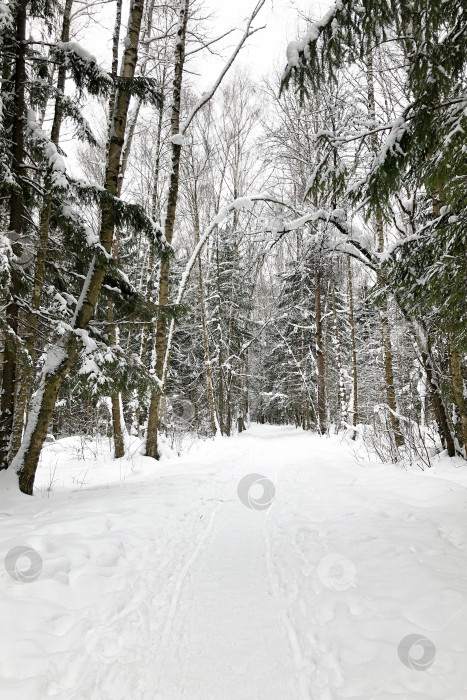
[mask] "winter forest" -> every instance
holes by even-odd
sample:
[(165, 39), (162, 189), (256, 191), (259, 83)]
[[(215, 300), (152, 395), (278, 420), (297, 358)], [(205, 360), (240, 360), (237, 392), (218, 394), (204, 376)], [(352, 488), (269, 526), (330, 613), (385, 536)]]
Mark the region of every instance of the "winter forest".
[(467, 20), (464, 0), (261, 0), (239, 1), (236, 16), (227, 0), (6, 0), (0, 3), (1, 90), (0, 95), (0, 448), (1, 590), (0, 695), (4, 699), (223, 700), (463, 699), (467, 690), (465, 626), (467, 622)]

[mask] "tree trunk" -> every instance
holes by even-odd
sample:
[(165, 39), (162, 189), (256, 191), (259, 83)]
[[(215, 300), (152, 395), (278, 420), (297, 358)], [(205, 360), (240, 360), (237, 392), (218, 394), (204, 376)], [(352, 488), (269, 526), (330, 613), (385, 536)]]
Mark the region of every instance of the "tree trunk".
[[(211, 367), (209, 344), (206, 316), (206, 311), (204, 293), (201, 253), (198, 257), (199, 291), (200, 299), (201, 321), (203, 339), (207, 394), (210, 414), (210, 419), (212, 434), (216, 435), (219, 430), (218, 420), (215, 411)], [(195, 231), (195, 244), (199, 243), (199, 219), (198, 212), (196, 212)]]
[(325, 383), (325, 365), (323, 343), (322, 310), (321, 309), (321, 277), (320, 273), (317, 269), (315, 272), (315, 314), (316, 336), (316, 351), (317, 373), (317, 397), (318, 431), (323, 435), (326, 431), (326, 406)]
[[(28, 361), (22, 364), (21, 378), (18, 389), (15, 410), (13, 432), (10, 455), (10, 460), (14, 457), (21, 444), (26, 409), (28, 404), (31, 390), (34, 356), (34, 346), (38, 321), (38, 316), (44, 283), (52, 205), (52, 197), (49, 193), (44, 198), (39, 218), (39, 243), (35, 262), (33, 292), (31, 302), (32, 311), (27, 315), (25, 346)], [(57, 93), (50, 139), (58, 147), (63, 116), (63, 109), (61, 97), (64, 93), (66, 77), (66, 69), (65, 65), (60, 65), (57, 77)], [(61, 42), (68, 42), (70, 35), (70, 23), (73, 0), (66, 0), (64, 10), (61, 37)]]
[[(122, 458), (125, 452), (122, 428), (122, 423), (121, 400), (119, 392), (111, 395), (112, 426), (114, 442), (114, 459)], [(116, 9), (116, 13), (112, 45), (112, 75), (116, 77), (118, 74), (118, 53), (120, 37), (122, 4), (122, 0), (117, 0)], [(107, 319), (109, 323), (109, 329), (108, 338), (110, 346), (116, 346), (117, 342), (117, 328), (114, 322), (114, 310), (112, 301), (110, 299), (108, 303)], [(129, 149), (131, 148), (131, 137), (126, 142), (121, 163), (117, 187), (117, 197), (121, 196), (125, 166), (128, 158)], [(115, 261), (118, 261), (119, 249), (119, 232), (117, 229), (112, 248), (112, 256)], [(109, 126), (112, 122), (116, 96), (116, 90), (114, 90), (109, 101)], [(108, 141), (107, 148), (107, 152), (109, 151), (110, 141)], [(111, 134), (109, 127), (109, 139)]]
[[(24, 155), (25, 109), (26, 54), (26, 36), (27, 4), (26, 0), (20, 0), (15, 6), (15, 69), (12, 105), (14, 105), (11, 128), (11, 171), (15, 181), (10, 197), (9, 208), (9, 231), (17, 239), (21, 236), (23, 229), (23, 204), (22, 167)], [(10, 265), (10, 288), (11, 300), (6, 307), (6, 326), (3, 361), (2, 388), (0, 406), (0, 469), (7, 469), (9, 461), (9, 451), (12, 434), (15, 406), (15, 399), (17, 375), (17, 350), (19, 319), (19, 307), (16, 301), (20, 291), (20, 274), (14, 265)], [(19, 245), (15, 244), (13, 250)]]
[[(162, 101), (158, 113), (158, 121), (156, 143), (156, 160), (154, 170), (154, 179), (153, 186), (151, 215), (154, 220), (158, 219), (160, 214), (159, 195), (160, 164), (161, 154), (161, 147), (164, 106)], [(153, 295), (154, 253), (154, 246), (150, 243), (147, 272), (146, 300), (150, 301)], [(148, 344), (149, 329), (147, 325), (143, 325), (140, 350), (140, 357), (142, 364), (146, 363)], [(140, 422), (142, 397), (138, 393), (137, 402), (137, 408), (135, 414), (135, 426), (138, 435), (140, 435)], [(167, 66), (165, 62), (164, 64), (161, 83), (163, 88), (165, 84)], [(151, 30), (148, 28), (148, 35)]]
[(324, 365), (325, 369), (325, 394), (326, 416), (326, 425), (328, 431), (331, 421), (330, 408), (329, 375), (330, 360), (329, 353), (329, 342), (328, 321), (327, 306), (329, 294), (329, 287), (325, 296), (325, 308), (324, 331), (324, 351), (325, 361)]
[(459, 443), (463, 443), (464, 454), (467, 458), (467, 403), (464, 397), (464, 382), (462, 372), (462, 365), (461, 354), (457, 348), (451, 346), (450, 353), (450, 371), (454, 401), (459, 414), (460, 420)]
[[(50, 348), (45, 361), (38, 390), (31, 409), (21, 447), (11, 465), (18, 471), (20, 488), (25, 493), (32, 494), (35, 474), (40, 453), (52, 415), (58, 391), (64, 379), (79, 357), (80, 347), (80, 338), (86, 335), (85, 330), (94, 312), (108, 265), (108, 257), (111, 253), (115, 224), (114, 208), (108, 200), (102, 211), (100, 234), (100, 242), (106, 254), (97, 252), (94, 257), (80, 296), (72, 323), (72, 328), (64, 334), (58, 342)], [(105, 188), (113, 197), (117, 197), (119, 169), (125, 132), (130, 96), (129, 92), (122, 87), (118, 89), (110, 132), (110, 142), (106, 168)], [(130, 9), (128, 31), (123, 59), (122, 78), (132, 78), (135, 73), (139, 37), (144, 4), (144, 0), (133, 0)]]
[[(111, 73), (114, 77), (118, 75), (118, 53), (120, 37), (121, 25), (122, 0), (116, 0), (116, 11), (112, 41), (112, 56)], [(114, 86), (109, 97), (108, 126), (109, 124), (108, 133), (108, 138), (110, 138), (110, 126), (112, 122), (115, 105), (116, 89)], [(108, 152), (110, 144), (110, 141), (108, 140), (106, 150)]]
[(437, 378), (433, 356), (431, 352), (426, 329), (422, 321), (411, 318), (396, 295), (396, 301), (400, 310), (408, 324), (412, 330), (418, 348), (420, 353), (420, 360), (425, 372), (438, 431), (442, 446), (446, 449), (450, 457), (455, 456), (455, 448), (453, 436), (450, 428), (446, 410)]
[[(154, 247), (151, 242), (149, 252), (147, 267), (147, 277), (146, 300), (150, 300), (153, 292), (152, 281), (153, 277), (154, 255)], [(149, 330), (147, 325), (144, 325), (141, 332), (140, 355), (141, 364), (145, 365), (146, 363), (148, 347), (148, 340)], [(134, 418), (134, 425), (137, 435), (140, 436), (140, 427), (141, 407), (142, 397), (138, 392), (137, 401), (137, 405)]]
[[(118, 392), (111, 395), (112, 426), (114, 442), (114, 459), (122, 458), (125, 452), (125, 448), (123, 434), (121, 400), (120, 395)], [(117, 329), (114, 320), (114, 315), (113, 304), (109, 300), (107, 312), (107, 316), (109, 332), (108, 333), (109, 345), (113, 346), (117, 346)]]
[(380, 313), (383, 355), (384, 357), (384, 369), (386, 392), (386, 401), (390, 411), (390, 419), (395, 441), (397, 447), (403, 446), (404, 440), (400, 427), (400, 422), (397, 413), (396, 396), (394, 382), (393, 366), (392, 349), (390, 335), (390, 329), (388, 315), (388, 307), (387, 298), (384, 297)]
[[(385, 293), (380, 312), (380, 316), (382, 339), (382, 345), (384, 357), (384, 369), (386, 389), (386, 402), (390, 410), (390, 419), (395, 441), (397, 447), (403, 446), (404, 440), (400, 427), (400, 423), (397, 414), (393, 368), (392, 352), (388, 314), (388, 301), (387, 294)], [(376, 125), (376, 106), (374, 86), (373, 61), (373, 56), (370, 48), (367, 55), (367, 85), (369, 117)], [(375, 222), (376, 245), (380, 254), (384, 253), (384, 230), (383, 221), (381, 215), (377, 215)], [(378, 136), (375, 132), (371, 137), (371, 147), (375, 157), (378, 153)], [(380, 285), (384, 284), (380, 279)]]
[[(224, 397), (224, 371), (222, 345), (222, 340), (220, 322), (219, 324), (219, 343), (217, 355), (218, 355), (218, 398), (218, 416), (221, 434), (221, 435), (225, 435), (224, 406), (225, 406)], [(221, 307), (220, 301), (221, 299), (221, 292), (219, 254), (219, 245), (218, 234), (216, 240), (216, 249), (215, 253), (216, 257), (216, 278), (219, 320), (220, 319)]]
[(338, 425), (338, 429), (345, 422), (347, 421), (347, 401), (344, 377), (344, 370), (342, 362), (341, 348), (337, 320), (337, 314), (334, 283), (332, 283), (332, 305), (334, 324), (334, 333), (335, 343), (339, 382), (339, 410), (340, 422)]
[[(186, 36), (188, 19), (189, 0), (182, 0), (180, 6), (179, 23), (175, 48), (175, 58), (173, 88), (172, 94), (173, 98), (171, 120), (171, 133), (173, 137), (179, 133), (180, 125), (181, 93), (185, 55)], [(181, 148), (181, 144), (172, 142), (172, 167), (170, 179), (165, 224), (165, 237), (169, 245), (172, 244), (178, 195)], [(146, 446), (146, 455), (158, 459), (158, 433), (160, 397), (164, 387), (160, 386), (159, 391), (152, 392), (149, 410)], [(160, 314), (157, 320), (155, 344), (156, 356), (156, 376), (161, 382), (163, 378), (167, 336), (167, 322), (164, 315)], [(161, 265), (159, 283), (158, 305), (162, 307), (167, 305), (169, 297), (169, 287), (170, 259), (163, 259)]]
[[(355, 428), (358, 423), (358, 385), (357, 362), (355, 331), (354, 306), (352, 271), (350, 257), (347, 255), (348, 288), (349, 300), (349, 310), (350, 328), (352, 360), (353, 396), (351, 413), (352, 411), (352, 423)], [(357, 434), (355, 429), (351, 439), (355, 440)]]
[(442, 400), (438, 384), (435, 378), (431, 360), (429, 355), (425, 350), (421, 350), (421, 355), (422, 363), (426, 374), (436, 422), (443, 447), (447, 448), (448, 456), (452, 457), (455, 456), (455, 446), (453, 437), (449, 425), (443, 401)]

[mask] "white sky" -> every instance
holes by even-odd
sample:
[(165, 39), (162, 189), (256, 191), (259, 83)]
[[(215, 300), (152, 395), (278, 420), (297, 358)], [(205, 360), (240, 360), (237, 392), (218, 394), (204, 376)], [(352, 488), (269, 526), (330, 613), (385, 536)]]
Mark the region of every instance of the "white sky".
[[(266, 28), (258, 32), (248, 40), (248, 46), (243, 49), (236, 65), (247, 66), (251, 71), (253, 77), (259, 78), (276, 64), (282, 69), (285, 65), (285, 53), (288, 42), (297, 38), (299, 31), (299, 11), (308, 16), (320, 17), (330, 4), (330, 0), (268, 0), (254, 24), (258, 26), (266, 25)], [(216, 36), (233, 27), (245, 27), (245, 21), (255, 6), (257, 0), (206, 0), (206, 5), (211, 8), (214, 15), (212, 35)], [(204, 82), (212, 82), (223, 62), (210, 57), (204, 61), (202, 66), (201, 89), (207, 87)], [(240, 36), (239, 32), (228, 37), (229, 45), (238, 42)]]
[[(324, 14), (332, 0), (267, 0), (254, 26), (267, 26), (252, 37), (237, 60), (236, 65), (247, 66), (253, 77), (260, 78), (276, 64), (281, 71), (285, 64), (285, 55), (287, 43), (296, 38), (299, 33), (299, 13), (317, 18)], [(243, 30), (246, 20), (256, 5), (257, 0), (199, 0), (206, 8), (206, 14), (213, 14), (208, 27), (209, 34), (212, 39), (235, 27)], [(113, 2), (103, 6), (96, 16), (97, 22), (88, 26), (84, 32), (78, 32), (77, 40), (96, 56), (97, 60), (107, 66), (110, 64), (111, 40), (115, 8)], [(194, 78), (200, 90), (206, 89), (213, 82), (241, 35), (239, 30), (214, 46), (222, 53), (222, 58), (217, 58), (205, 51), (191, 67), (199, 73), (199, 78)], [(126, 23), (128, 12), (128, 4), (125, 0), (122, 17)]]
[[(234, 67), (247, 68), (252, 78), (259, 80), (277, 67), (281, 73), (286, 64), (286, 50), (288, 42), (297, 38), (303, 31), (303, 20), (300, 27), (300, 14), (316, 19), (322, 16), (331, 4), (331, 0), (267, 0), (255, 23), (256, 27), (267, 25), (250, 38), (235, 62)], [(200, 93), (211, 87), (239, 39), (247, 21), (258, 0), (198, 0), (206, 9), (206, 15), (213, 15), (206, 27), (210, 38), (214, 39), (234, 27), (239, 29), (214, 46), (221, 56), (213, 56), (207, 51), (200, 52), (187, 66), (190, 71), (194, 71), (197, 75), (190, 75), (190, 83), (196, 87)], [(84, 30), (79, 30), (73, 38), (93, 54), (101, 65), (110, 68), (112, 33), (115, 16), (115, 4), (109, 1), (97, 9), (93, 19)], [(67, 148), (69, 156), (74, 160), (74, 140), (69, 141), (64, 133), (63, 141)], [(93, 100), (89, 99), (85, 115), (93, 124)], [(125, 25), (128, 17), (129, 0), (123, 0), (122, 20)]]

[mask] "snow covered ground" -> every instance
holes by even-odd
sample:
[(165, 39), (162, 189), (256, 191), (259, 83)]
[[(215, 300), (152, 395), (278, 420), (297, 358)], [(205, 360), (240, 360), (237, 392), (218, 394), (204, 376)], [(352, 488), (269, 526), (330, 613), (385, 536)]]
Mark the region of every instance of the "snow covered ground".
[(467, 468), (454, 463), (419, 472), (357, 460), (350, 446), (285, 427), (254, 426), (241, 436), (194, 445), (187, 455), (157, 463), (140, 456), (135, 444), (128, 459), (115, 462), (72, 439), (47, 446), (37, 481), (39, 495), (34, 499), (17, 493), (11, 474), (0, 474), (0, 553), (5, 564), (0, 571), (0, 699), (5, 700), (111, 700), (342, 700), (352, 698), (360, 700), (466, 700), (467, 688)]

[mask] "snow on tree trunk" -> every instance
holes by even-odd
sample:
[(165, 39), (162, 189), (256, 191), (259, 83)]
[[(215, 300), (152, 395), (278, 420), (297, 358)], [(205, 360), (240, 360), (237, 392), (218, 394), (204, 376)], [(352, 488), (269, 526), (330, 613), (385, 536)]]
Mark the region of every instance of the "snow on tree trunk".
[[(21, 377), (18, 388), (15, 410), (11, 449), (10, 450), (10, 461), (20, 448), (23, 432), (26, 408), (30, 397), (35, 343), (38, 320), (38, 313), (42, 298), (47, 258), (52, 200), (51, 194), (45, 194), (39, 218), (39, 243), (36, 255), (33, 289), (31, 304), (32, 310), (27, 316), (25, 346), (28, 361), (22, 364)], [(52, 143), (58, 146), (63, 115), (62, 97), (65, 91), (66, 71), (65, 65), (61, 64), (59, 67), (56, 86), (57, 93), (50, 139)], [(73, 0), (66, 0), (63, 15), (61, 42), (68, 42), (70, 38), (70, 25)]]
[(325, 363), (323, 343), (323, 336), (321, 300), (321, 277), (318, 268), (315, 273), (315, 314), (316, 336), (316, 353), (317, 375), (317, 398), (318, 420), (318, 429), (321, 434), (325, 433), (327, 429), (327, 416), (326, 405), (325, 382)]
[[(24, 140), (26, 123), (25, 116), (26, 53), (27, 48), (26, 44), (27, 0), (20, 0), (14, 5), (15, 34), (12, 46), (14, 53), (14, 84), (10, 102), (14, 105), (11, 121), (11, 173), (15, 182), (10, 195), (9, 210), (9, 232), (17, 241), (21, 236), (23, 229), (23, 176)], [(14, 419), (16, 387), (18, 371), (18, 355), (17, 351), (19, 320), (19, 306), (17, 302), (20, 295), (21, 275), (15, 265), (10, 265), (10, 290), (11, 298), (6, 309), (5, 343), (4, 348), (0, 411), (0, 469), (7, 469), (8, 463), (9, 451)], [(14, 253), (20, 244), (16, 243), (13, 247)]]
[[(348, 255), (347, 260), (348, 288), (349, 302), (350, 330), (350, 335), (352, 359), (352, 405), (351, 403), (352, 423), (355, 428), (358, 423), (358, 381), (357, 358), (355, 332), (354, 303), (354, 296), (352, 270), (350, 257)], [(354, 431), (352, 437), (355, 441), (356, 435), (356, 431)]]
[[(95, 254), (91, 264), (78, 301), (71, 327), (65, 331), (59, 340), (51, 345), (41, 373), (40, 384), (31, 408), (22, 444), (12, 463), (12, 467), (18, 472), (20, 489), (25, 493), (32, 494), (35, 474), (41, 450), (53, 412), (58, 392), (63, 381), (79, 357), (83, 342), (87, 340), (86, 328), (93, 315), (99, 296), (111, 254), (115, 224), (115, 213), (110, 199), (102, 209), (99, 241), (103, 249)], [(110, 142), (107, 159), (105, 179), (105, 190), (113, 197), (117, 196), (119, 170), (131, 92), (125, 89), (124, 82), (117, 89), (114, 112), (110, 127)], [(130, 9), (129, 21), (121, 74), (122, 79), (132, 79), (135, 74), (139, 38), (144, 4), (144, 0), (133, 0)]]
[(454, 402), (459, 415), (460, 422), (459, 429), (459, 442), (466, 458), (467, 456), (467, 404), (465, 397), (464, 381), (462, 371), (462, 361), (461, 354), (456, 347), (451, 347), (449, 355), (450, 363), (450, 370), (452, 385)]
[[(114, 458), (118, 459), (124, 456), (125, 449), (122, 428), (122, 419), (120, 394), (118, 392), (111, 395), (111, 403), (112, 425), (114, 444)], [(115, 78), (118, 73), (118, 55), (121, 25), (122, 0), (117, 0), (116, 7), (116, 12), (113, 37), (112, 42), (112, 74)], [(110, 299), (108, 303), (107, 318), (109, 325), (108, 339), (111, 346), (116, 346), (117, 342), (117, 330), (114, 320), (114, 313), (113, 304)], [(122, 162), (120, 169), (117, 190), (117, 197), (121, 196), (124, 175), (125, 151), (128, 147), (128, 144), (124, 151)], [(118, 229), (115, 233), (115, 239), (112, 246), (112, 258), (118, 262), (119, 247), (118, 243), (119, 237)], [(109, 102), (109, 125), (112, 123), (113, 113), (115, 107), (116, 89), (114, 89)], [(110, 140), (107, 145), (107, 151), (110, 146)], [(111, 133), (109, 127), (109, 138)]]
[(334, 343), (335, 347), (338, 373), (339, 389), (339, 421), (338, 428), (342, 427), (347, 421), (347, 402), (345, 382), (345, 376), (342, 357), (340, 337), (337, 319), (337, 313), (335, 293), (335, 285), (333, 280), (331, 289), (332, 299), (332, 305), (334, 325)]
[[(185, 56), (185, 48), (189, 9), (189, 0), (181, 0), (174, 60), (174, 74), (172, 96), (171, 129), (172, 138), (176, 136), (180, 129), (181, 94)], [(180, 161), (182, 145), (174, 138), (171, 143), (172, 169), (171, 169), (165, 221), (165, 237), (169, 245), (172, 243), (175, 221), (179, 184)], [(152, 391), (149, 411), (146, 442), (146, 455), (155, 459), (159, 459), (158, 442), (159, 412), (160, 395), (163, 387), (158, 391)], [(167, 333), (167, 320), (163, 313), (157, 318), (155, 340), (156, 362), (156, 375), (158, 379), (162, 379), (166, 351)], [(170, 259), (163, 259), (161, 263), (159, 279), (158, 298), (159, 308), (168, 305), (169, 295)]]

